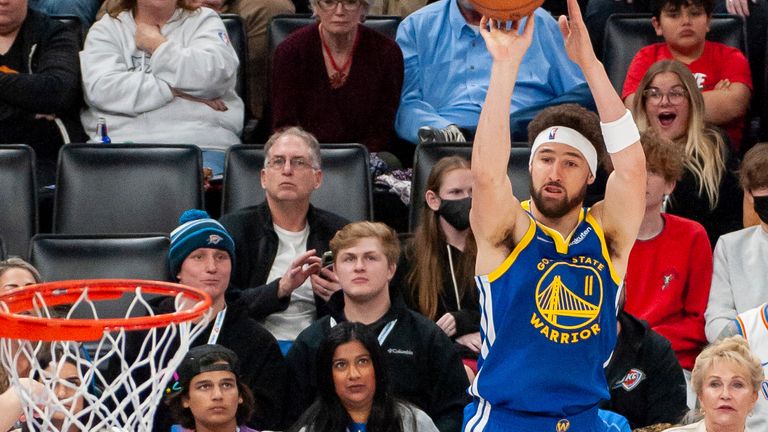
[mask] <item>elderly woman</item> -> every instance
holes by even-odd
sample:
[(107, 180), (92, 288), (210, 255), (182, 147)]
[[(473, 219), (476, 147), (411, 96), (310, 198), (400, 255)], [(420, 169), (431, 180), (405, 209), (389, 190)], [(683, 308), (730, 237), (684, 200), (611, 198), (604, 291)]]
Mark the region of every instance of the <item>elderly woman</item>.
[(394, 119), (399, 103), (403, 77), (403, 62), (401, 50), (394, 41), (360, 24), (367, 14), (368, 4), (366, 0), (311, 0), (312, 9), (319, 22), (294, 32), (276, 50), (273, 61), (271, 99), (272, 103), (272, 125), (274, 130), (297, 125), (312, 133), (322, 143), (336, 143), (355, 142), (363, 144), (372, 152), (389, 150), (394, 136)]
[(715, 245), (720, 235), (740, 229), (742, 224), (742, 192), (736, 177), (730, 170), (735, 168), (736, 161), (730, 157), (728, 147), (721, 133), (704, 124), (704, 99), (690, 70), (683, 64), (674, 60), (664, 60), (656, 63), (650, 67), (639, 84), (636, 94), (641, 96), (634, 99), (632, 110), (638, 126), (642, 130), (649, 128), (683, 147), (685, 171), (671, 196), (666, 211), (701, 223), (707, 231), (711, 248)]
[(692, 381), (704, 418), (699, 422), (685, 426), (668, 429), (667, 432), (715, 432), (719, 431), (754, 432), (746, 428), (746, 420), (756, 403), (759, 390), (764, 379), (764, 374), (760, 361), (750, 350), (748, 343), (740, 336), (733, 336), (710, 345), (697, 357), (692, 374)]
[(218, 14), (207, 8), (191, 7), (186, 0), (122, 0), (89, 30), (84, 49), (80, 54), (85, 97), (88, 107), (80, 117), (89, 136), (95, 136), (98, 118), (105, 117), (111, 142), (176, 143), (196, 144), (205, 148), (222, 149), (239, 142), (244, 118), (244, 105), (235, 92), (238, 58), (229, 41), (225, 27)]

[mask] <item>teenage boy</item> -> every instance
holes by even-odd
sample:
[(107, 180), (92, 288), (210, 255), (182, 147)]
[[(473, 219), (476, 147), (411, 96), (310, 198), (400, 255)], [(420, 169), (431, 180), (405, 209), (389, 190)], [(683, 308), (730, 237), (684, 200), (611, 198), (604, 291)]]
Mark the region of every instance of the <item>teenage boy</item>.
[(629, 67), (624, 84), (622, 95), (626, 106), (631, 107), (638, 84), (649, 67), (658, 60), (674, 59), (686, 64), (693, 74), (703, 94), (705, 103), (705, 121), (722, 127), (727, 131), (733, 148), (738, 150), (741, 142), (744, 117), (748, 108), (752, 89), (752, 80), (749, 65), (743, 53), (737, 49), (720, 43), (704, 40), (711, 23), (714, 0), (652, 0), (651, 5), (652, 16), (651, 21), (657, 35), (664, 38), (664, 42), (649, 45), (638, 51)]

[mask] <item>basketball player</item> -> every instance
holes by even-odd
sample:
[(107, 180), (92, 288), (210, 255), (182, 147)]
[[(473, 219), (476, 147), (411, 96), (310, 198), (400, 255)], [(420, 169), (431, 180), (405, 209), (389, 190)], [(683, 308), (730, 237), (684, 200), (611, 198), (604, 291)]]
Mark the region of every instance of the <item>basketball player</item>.
[[(472, 169), (474, 184), (470, 221), (478, 246), (476, 269), (481, 307), (482, 346), (478, 374), (469, 391), (474, 398), (465, 411), (465, 431), (566, 432), (606, 431), (606, 425), (598, 416), (597, 403), (609, 396), (603, 370), (616, 341), (615, 300), (645, 209), (646, 167), (636, 125), (617, 94), (594, 53), (576, 0), (568, 0), (570, 23), (562, 16), (559, 23), (568, 56), (581, 68), (596, 102), (600, 118), (576, 105), (547, 108), (529, 125), (529, 139), (533, 140), (529, 165), (532, 201), (521, 203), (515, 198), (506, 172), (510, 153), (508, 108), (521, 62), (532, 39), (534, 20), (529, 17), (521, 33), (519, 21), (511, 23), (511, 27), (483, 17), (480, 30), (493, 59), (490, 82), (473, 148)], [(581, 208), (586, 188), (594, 179), (603, 138), (615, 169), (607, 183), (605, 199), (591, 208)]]

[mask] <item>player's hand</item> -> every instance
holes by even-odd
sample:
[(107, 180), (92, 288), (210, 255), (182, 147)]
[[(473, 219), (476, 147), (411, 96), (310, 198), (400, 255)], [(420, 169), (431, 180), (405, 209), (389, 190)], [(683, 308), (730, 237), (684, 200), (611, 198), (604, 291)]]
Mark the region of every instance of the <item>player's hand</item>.
[(296, 289), (304, 283), (309, 276), (315, 274), (320, 270), (321, 264), (321, 258), (315, 255), (316, 251), (312, 249), (300, 255), (292, 262), (288, 269), (282, 277), (278, 285), (278, 297), (283, 298), (290, 295)]
[(456, 321), (454, 317), (451, 313), (446, 313), (436, 322), (437, 326), (441, 328), (445, 332), (448, 337), (453, 337), (456, 333)]
[(513, 61), (519, 64), (531, 43), (535, 23), (535, 19), (532, 12), (527, 18), (524, 30), (522, 34), (518, 33), (521, 21), (501, 22), (484, 16), (481, 20), (480, 25), (480, 33), (485, 41), (488, 50), (495, 61)]
[[(746, 17), (750, 16), (748, 0), (725, 0), (727, 12), (731, 14), (734, 14)], [(756, 4), (758, 0), (752, 0), (752, 2)]]
[(313, 292), (327, 302), (335, 292), (341, 289), (338, 278), (334, 271), (329, 268), (322, 268), (318, 273), (310, 276)]
[(474, 353), (479, 353), (481, 348), (482, 343), (479, 331), (474, 333), (466, 334), (456, 339), (456, 342), (471, 349)]
[(160, 29), (157, 25), (153, 25), (141, 22), (136, 22), (136, 28), (135, 39), (136, 47), (151, 54), (163, 43), (167, 40), (161, 33)]
[(577, 0), (567, 0), (568, 8), (568, 17), (564, 16), (560, 16), (558, 22), (564, 41), (566, 51), (569, 58), (583, 70), (589, 65), (597, 61), (591, 41), (578, 4)]

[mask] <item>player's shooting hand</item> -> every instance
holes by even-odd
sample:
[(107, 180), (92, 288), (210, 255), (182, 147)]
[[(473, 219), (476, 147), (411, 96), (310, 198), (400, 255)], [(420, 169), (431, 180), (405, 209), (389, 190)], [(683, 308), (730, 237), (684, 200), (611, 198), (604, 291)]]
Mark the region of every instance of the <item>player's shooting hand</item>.
[(445, 333), (449, 337), (453, 337), (456, 333), (456, 321), (454, 317), (451, 313), (446, 313), (436, 322), (437, 326), (441, 328)]
[(564, 16), (560, 16), (558, 22), (564, 40), (565, 48), (569, 58), (579, 66), (583, 70), (589, 65), (598, 61), (596, 56), (585, 24), (578, 4), (577, 0), (567, 0), (568, 8), (568, 17)]
[(521, 35), (519, 31), (521, 20), (506, 22), (501, 22), (484, 16), (481, 20), (480, 25), (480, 33), (485, 41), (488, 50), (495, 61), (513, 61), (519, 64), (531, 43), (535, 22), (534, 14), (530, 14), (527, 18), (524, 30)]
[(303, 284), (310, 275), (315, 274), (320, 270), (321, 264), (321, 259), (315, 255), (316, 251), (312, 249), (300, 255), (293, 261), (283, 276), (282, 276), (278, 285), (278, 297), (283, 298), (290, 295), (296, 289)]
[(327, 302), (335, 292), (341, 289), (338, 278), (334, 271), (329, 268), (322, 268), (318, 273), (310, 276), (313, 292)]

